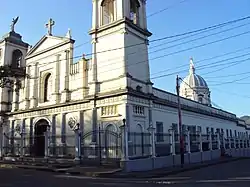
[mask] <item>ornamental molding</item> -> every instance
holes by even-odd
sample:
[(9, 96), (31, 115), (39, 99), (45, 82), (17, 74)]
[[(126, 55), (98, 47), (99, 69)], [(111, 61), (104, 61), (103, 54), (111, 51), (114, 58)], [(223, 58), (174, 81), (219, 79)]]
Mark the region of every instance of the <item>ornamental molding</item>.
[(25, 111), (22, 113), (14, 115), (16, 114), (14, 114), (12, 118), (20, 119), (24, 118), (37, 117), (41, 116), (57, 114), (64, 113), (68, 113), (75, 112), (83, 110), (89, 110), (89, 103), (80, 103), (82, 104), (67, 105), (69, 106), (58, 107), (46, 109), (44, 109), (37, 111), (25, 112)]
[(137, 104), (149, 105), (150, 104), (150, 100), (149, 100), (142, 98), (132, 96), (128, 96), (128, 100), (134, 102), (139, 103)]
[(126, 95), (122, 95), (122, 96), (113, 97), (107, 98), (101, 100), (97, 100), (97, 105), (101, 105), (112, 104), (119, 102), (124, 101), (128, 98), (127, 97)]

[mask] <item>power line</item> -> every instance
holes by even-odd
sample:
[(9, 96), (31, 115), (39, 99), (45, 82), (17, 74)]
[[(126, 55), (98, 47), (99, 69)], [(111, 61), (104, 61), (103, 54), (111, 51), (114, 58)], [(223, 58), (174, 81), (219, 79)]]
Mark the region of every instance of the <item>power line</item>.
[[(229, 21), (225, 23), (219, 24), (212, 26), (204, 28), (194, 31), (192, 31), (184, 33), (177, 35), (175, 35), (164, 37), (161, 39), (164, 40), (168, 38), (179, 37), (177, 36), (186, 35), (190, 33), (193, 33), (203, 31), (210, 29), (213, 29), (228, 25), (234, 23), (245, 20), (250, 18), (250, 16), (248, 16), (243, 18), (242, 18), (231, 21)], [(139, 45), (145, 44), (144, 42), (142, 43), (136, 44), (128, 46), (118, 48), (110, 50), (105, 51), (107, 52), (109, 51), (116, 50), (126, 48), (127, 48)], [(69, 59), (80, 58), (83, 57), (81, 56), (83, 55), (78, 55), (80, 56), (76, 56)], [(55, 61), (57, 60), (45, 63), (44, 64), (54, 63), (58, 61)], [(158, 40), (154, 40), (153, 42), (160, 41), (160, 39), (156, 39)], [(67, 59), (63, 59), (59, 61), (65, 60)], [(94, 54), (96, 53), (92, 53), (90, 54)], [(89, 53), (88, 55), (90, 55)], [(86, 54), (85, 56), (87, 56)]]
[[(246, 72), (244, 72), (235, 74), (231, 74), (218, 77), (220, 78), (224, 78), (230, 77), (234, 76), (232, 77), (236, 76), (248, 74), (250, 74), (250, 71)], [(204, 77), (207, 79), (219, 78), (217, 77), (219, 76), (213, 76), (209, 77)]]
[[(250, 49), (250, 45), (249, 47), (243, 48), (233, 51), (221, 54), (222, 55), (218, 55), (204, 59), (196, 61), (195, 64), (199, 64), (199, 63), (215, 59), (221, 57), (233, 54), (244, 51), (244, 50), (249, 49)], [(173, 69), (177, 69), (188, 66), (185, 64), (186, 65), (175, 66), (177, 67), (167, 69), (160, 71), (157, 72), (152, 74), (152, 75), (161, 73), (169, 71)]]
[(213, 88), (213, 90), (218, 91), (221, 93), (224, 93), (229, 95), (233, 95), (245, 98), (250, 99), (250, 96), (246, 95), (240, 95), (240, 94), (228, 91), (224, 91), (220, 89), (216, 88)]
[(158, 11), (148, 15), (147, 18), (151, 17), (158, 14), (170, 9), (176, 6), (177, 5), (187, 2), (189, 0), (183, 0), (181, 1), (180, 1), (169, 6)]
[(245, 32), (231, 36), (218, 40), (217, 40), (203, 44), (192, 47), (178, 51), (174, 52), (164, 55), (154, 58), (155, 59), (156, 59), (172, 55), (187, 51), (198, 48), (206, 46), (212, 44), (216, 43), (229, 39), (244, 35), (250, 33), (250, 31), (247, 31)]
[(248, 59), (241, 60), (231, 63), (229, 63), (231, 64), (227, 66), (219, 69), (208, 72), (203, 74), (204, 75), (210, 74), (216, 72), (220, 71), (233, 66), (240, 64), (249, 60), (250, 60), (250, 58), (246, 58)]
[[(186, 72), (188, 71), (186, 70), (182, 70), (180, 71), (176, 71), (172, 73), (166, 74), (161, 75), (150, 78), (152, 79), (156, 79), (165, 77), (181, 73)], [(250, 60), (250, 58), (247, 58), (247, 59), (231, 62), (229, 64), (229, 66), (225, 67), (227, 68), (228, 67), (232, 67), (230, 66), (236, 65), (240, 63), (245, 61)], [(204, 66), (197, 66), (199, 67), (195, 69), (201, 70), (203, 69), (216, 67), (215, 65), (213, 66), (208, 67), (203, 65)], [(226, 59), (219, 61), (216, 62), (218, 63), (223, 61), (227, 61), (233, 59), (231, 58), (227, 59)], [(217, 70), (213, 71), (208, 73), (216, 72)], [(226, 69), (225, 68), (224, 66), (222, 69)], [(214, 64), (216, 63), (215, 61)], [(224, 65), (223, 63), (222, 65)]]
[(150, 52), (149, 53), (149, 54), (157, 52), (168, 49), (174, 47), (189, 43), (202, 39), (212, 36), (223, 33), (229, 31), (245, 26), (250, 24), (250, 22), (245, 24), (244, 24), (231, 28), (224, 30), (214, 33), (204, 36), (197, 38), (187, 41), (177, 44), (167, 47), (163, 48)]
[[(184, 84), (185, 84), (197, 94), (200, 94), (196, 92), (198, 91), (193, 89), (195, 88), (193, 88), (181, 78), (180, 78)], [(203, 98), (209, 102), (210, 102), (215, 106), (218, 108), (222, 109), (222, 107), (221, 107), (215, 103), (211, 101), (204, 97)]]
[(228, 84), (235, 83), (236, 82), (250, 78), (250, 76), (245, 77), (240, 79), (238, 79), (231, 81), (226, 82), (222, 82), (218, 84), (209, 85), (212, 86), (216, 86)]
[[(173, 52), (171, 53), (169, 53), (165, 55), (160, 56), (145, 60), (136, 62), (132, 64), (127, 64), (126, 67), (135, 65), (146, 62), (149, 62), (149, 60), (154, 60), (162, 58), (168, 56), (175, 54), (176, 54), (190, 50), (205, 46), (216, 43), (226, 40), (233, 38), (238, 37), (242, 35), (250, 33), (250, 31), (249, 31), (242, 33), (227, 37), (222, 39), (216, 40), (211, 42), (196, 46), (182, 50)], [(122, 68), (124, 68), (123, 64), (122, 66), (118, 68), (110, 69), (107, 71), (102, 72), (102, 73), (115, 70)], [(105, 64), (107, 65), (103, 65), (105, 66), (109, 66), (112, 64)], [(55, 61), (53, 62), (57, 62), (59, 61)], [(100, 73), (101, 72), (97, 73), (100, 74)], [(49, 63), (44, 63), (47, 64)]]
[[(249, 16), (242, 18), (231, 21), (230, 21), (223, 23), (207, 27), (200, 29), (187, 32), (183, 33), (170, 36), (163, 37), (158, 39), (156, 39), (149, 41), (151, 43), (161, 41), (168, 39), (174, 38), (182, 36), (187, 35), (194, 33), (200, 32), (206, 30), (217, 27), (224, 25), (226, 25), (234, 23), (245, 20), (250, 18), (250, 16)], [(108, 52), (122, 49), (127, 48), (128, 48), (144, 44), (146, 43), (144, 42), (136, 44), (125, 46), (126, 47), (121, 47), (105, 50), (94, 53), (85, 54), (87, 55), (85, 56), (90, 56), (94, 54), (98, 54)]]

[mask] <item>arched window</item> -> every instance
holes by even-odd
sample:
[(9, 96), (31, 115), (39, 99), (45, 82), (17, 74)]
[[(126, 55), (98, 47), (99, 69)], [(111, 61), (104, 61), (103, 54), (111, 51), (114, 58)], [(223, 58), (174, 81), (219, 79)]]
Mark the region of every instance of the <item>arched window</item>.
[(13, 68), (17, 68), (21, 66), (21, 63), (23, 55), (21, 51), (17, 49), (18, 50), (14, 50), (12, 54), (12, 64), (11, 64)]
[(139, 9), (140, 5), (138, 1), (139, 0), (130, 0), (130, 20), (135, 24), (139, 24)]
[(106, 131), (112, 132), (116, 132), (116, 128), (113, 124), (109, 124), (106, 128)]
[(52, 78), (50, 73), (48, 74), (47, 74), (44, 80), (44, 102), (46, 102), (50, 100), (52, 89)]
[(103, 0), (102, 5), (101, 3), (102, 9), (102, 25), (105, 25), (110, 23), (114, 21), (115, 11), (115, 0)]
[(202, 96), (199, 96), (198, 98), (198, 102), (201, 103), (202, 103), (203, 99)]

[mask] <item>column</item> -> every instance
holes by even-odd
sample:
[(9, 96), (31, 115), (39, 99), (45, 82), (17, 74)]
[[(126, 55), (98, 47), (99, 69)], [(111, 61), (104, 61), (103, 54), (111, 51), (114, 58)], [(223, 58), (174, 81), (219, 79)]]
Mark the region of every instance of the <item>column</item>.
[(222, 144), (223, 142), (222, 146), (223, 144), (223, 149), (227, 148), (226, 147), (225, 136), (223, 131), (221, 136), (222, 138)]
[(125, 17), (130, 18), (130, 2), (128, 1), (123, 1), (123, 10), (124, 8), (123, 13)]
[(186, 139), (187, 143), (187, 151), (190, 155), (191, 152), (190, 141), (190, 132), (188, 129), (187, 134), (187, 141)]
[(61, 81), (59, 81), (63, 83), (62, 88), (63, 88), (61, 98), (61, 102), (63, 103), (68, 101), (69, 100), (68, 95), (69, 97), (69, 65), (70, 67), (69, 62), (69, 58), (70, 52), (71, 51), (67, 50), (65, 52), (65, 64), (63, 68), (62, 68), (64, 71), (64, 75), (63, 73), (64, 77), (63, 76), (64, 80), (63, 82)]
[[(8, 144), (9, 150), (7, 150), (7, 145), (6, 143), (8, 142), (4, 141), (4, 146), (6, 147), (5, 151), (6, 149), (6, 153), (11, 154), (15, 155), (14, 154), (14, 150), (15, 152), (14, 148), (14, 144), (15, 130), (15, 121), (13, 120), (10, 121), (11, 128), (9, 132), (5, 132), (6, 134), (6, 136), (10, 137), (10, 142), (8, 141), (9, 143)], [(4, 137), (4, 140), (6, 140), (6, 137)]]
[(69, 68), (70, 64), (69, 63), (70, 52), (71, 51), (67, 50), (65, 52), (65, 57), (66, 61), (65, 66), (65, 79), (64, 82), (65, 80), (64, 84), (65, 84), (64, 90), (67, 90), (68, 92), (69, 86)]
[(91, 65), (92, 67), (91, 68), (89, 80), (89, 94), (91, 95), (95, 95), (97, 92), (97, 80), (98, 82), (97, 77), (97, 48), (96, 50), (97, 40), (96, 35), (93, 35), (92, 38), (92, 42), (91, 40), (93, 55), (92, 53)]
[(38, 95), (38, 91), (39, 87), (38, 80), (39, 76), (38, 75), (38, 63), (37, 63), (33, 66), (32, 70), (33, 68), (33, 72), (31, 73), (32, 75), (32, 79), (29, 81), (31, 81), (32, 89), (29, 91), (31, 91), (30, 104), (31, 106), (29, 107), (33, 108), (37, 107), (38, 101), (37, 103)]
[(233, 148), (231, 146), (231, 137), (229, 135), (228, 139), (229, 149)]
[(30, 73), (30, 66), (28, 66), (27, 69), (26, 74), (29, 76), (26, 76), (25, 81), (25, 86), (24, 90), (26, 91), (24, 91), (25, 97), (25, 109), (28, 109), (29, 107), (29, 99), (30, 85), (30, 81), (29, 77)]
[(153, 159), (155, 156), (155, 152), (156, 154), (155, 149), (155, 128), (152, 126), (151, 125), (148, 129), (148, 130), (150, 133), (151, 147), (151, 155)]
[(126, 120), (124, 118), (123, 123), (124, 125), (119, 128), (121, 128), (122, 136), (122, 156), (121, 161), (127, 161), (128, 159), (128, 129), (126, 124)]
[[(131, 117), (131, 112), (132, 110), (129, 104), (126, 104), (126, 110), (125, 108), (126, 112), (125, 117), (126, 121), (127, 129), (128, 127), (128, 132), (130, 132)], [(151, 119), (148, 120), (151, 120), (152, 123), (152, 116), (153, 115), (149, 116)]]
[(236, 137), (233, 137), (234, 145), (234, 149), (236, 149), (237, 148), (236, 143)]
[(29, 146), (30, 144), (29, 151), (30, 149), (29, 154), (32, 155), (33, 154), (33, 150), (32, 150), (34, 143), (34, 127), (33, 126), (34, 118), (30, 118), (29, 123), (29, 130), (30, 128), (29, 135)]
[(92, 42), (93, 55), (92, 64), (93, 68), (92, 66), (92, 80), (94, 84), (97, 80), (97, 75), (96, 77), (97, 71), (97, 63), (96, 46), (97, 40), (95, 37)]
[[(92, 110), (92, 131), (95, 131), (96, 133), (97, 127), (97, 109), (95, 105), (94, 108)], [(97, 141), (97, 134), (95, 133), (93, 133), (92, 139), (92, 143), (95, 143), (96, 145)]]
[(175, 148), (175, 131), (172, 129), (169, 130), (170, 134), (170, 148), (172, 155), (176, 155)]
[(217, 133), (217, 148), (220, 149), (221, 149), (220, 135), (221, 134), (217, 132), (216, 135)]
[(146, 8), (146, 1), (142, 1), (142, 5), (143, 17), (142, 15), (144, 26), (143, 24), (144, 29), (147, 29), (147, 18), (146, 11), (147, 13)]
[(199, 132), (199, 143), (200, 141), (199, 146), (200, 152), (203, 152), (202, 141), (203, 143), (202, 138), (202, 132), (199, 131), (198, 134)]
[(27, 153), (26, 149), (27, 151), (26, 144), (27, 146), (26, 140), (27, 142), (26, 133), (26, 125), (25, 120), (27, 119), (22, 119), (21, 131), (22, 135), (21, 133), (21, 138), (22, 140), (20, 141), (23, 141), (21, 149), (23, 150), (23, 156), (27, 154)]
[(80, 130), (82, 132), (84, 132), (84, 111), (79, 111), (79, 116)]
[(61, 154), (62, 156), (66, 154), (66, 113), (64, 113), (62, 114), (61, 127)]
[(212, 151), (212, 132), (209, 132), (209, 150)]
[(98, 27), (97, 23), (98, 25), (98, 6), (97, 1), (92, 1), (93, 6), (92, 11), (92, 29), (94, 29)]
[(78, 128), (74, 130), (75, 134), (75, 161), (78, 162), (80, 161), (81, 151), (81, 139), (80, 141), (81, 136), (81, 132), (79, 128), (81, 127), (79, 126)]
[(49, 153), (49, 144), (50, 140), (48, 139), (50, 139), (49, 135), (50, 131), (49, 133), (49, 127), (47, 127), (46, 131), (44, 133), (45, 142), (44, 147), (44, 158), (47, 159), (48, 159)]
[(12, 112), (19, 110), (18, 109), (19, 95), (19, 88), (17, 80), (14, 81), (13, 91), (13, 95), (12, 108)]
[(3, 124), (0, 124), (0, 159), (2, 159), (4, 151), (3, 152), (4, 146), (3, 148), (4, 135), (3, 128)]
[(54, 103), (59, 103), (59, 96), (60, 80), (60, 57), (61, 55), (59, 54), (57, 55), (56, 56), (56, 69), (55, 78), (54, 93), (52, 94), (53, 96), (53, 100), (56, 102)]
[(56, 115), (52, 115), (52, 119), (51, 130), (51, 135), (50, 139), (51, 137), (51, 142), (50, 146), (52, 149), (51, 148), (50, 153), (51, 155), (55, 155), (56, 153)]

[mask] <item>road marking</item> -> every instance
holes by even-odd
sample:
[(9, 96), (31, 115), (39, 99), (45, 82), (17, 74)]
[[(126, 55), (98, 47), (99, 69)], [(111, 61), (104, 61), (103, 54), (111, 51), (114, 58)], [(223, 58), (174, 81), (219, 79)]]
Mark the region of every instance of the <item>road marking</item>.
[(229, 178), (229, 179), (234, 180), (250, 180), (250, 177), (237, 177), (233, 178)]
[[(118, 184), (116, 183), (122, 184), (120, 183), (125, 183), (142, 184), (146, 184), (148, 183), (144, 180), (134, 180), (118, 178), (103, 178), (95, 177), (97, 178), (93, 177), (82, 176), (66, 175), (54, 175), (55, 178), (67, 178), (84, 180), (89, 179), (102, 182), (105, 181)], [(106, 182), (104, 183), (107, 184)]]
[(245, 182), (250, 180), (248, 179), (249, 180), (243, 179), (225, 179), (221, 180), (219, 179), (217, 180), (199, 180), (195, 182), (198, 183), (216, 183), (231, 182)]
[(184, 180), (191, 179), (191, 177), (163, 177), (161, 178), (153, 178), (149, 180), (153, 180), (156, 181), (159, 180)]
[(80, 176), (68, 175), (54, 175), (54, 177), (59, 178), (69, 178), (82, 179), (100, 179), (102, 178), (97, 178), (84, 176)]

